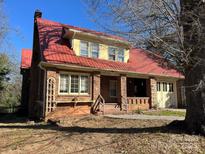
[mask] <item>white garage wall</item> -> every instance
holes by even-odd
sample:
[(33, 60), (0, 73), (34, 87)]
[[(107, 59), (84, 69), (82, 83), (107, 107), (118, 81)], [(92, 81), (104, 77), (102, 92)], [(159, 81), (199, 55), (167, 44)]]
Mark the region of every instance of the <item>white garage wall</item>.
[[(157, 82), (160, 82), (160, 91), (157, 91), (157, 103), (159, 108), (177, 108), (177, 93), (176, 80), (172, 79), (157, 79)], [(169, 83), (173, 83), (173, 92), (169, 92), (169, 85), (168, 85)], [(167, 87), (167, 91), (163, 91), (163, 82), (167, 83)]]

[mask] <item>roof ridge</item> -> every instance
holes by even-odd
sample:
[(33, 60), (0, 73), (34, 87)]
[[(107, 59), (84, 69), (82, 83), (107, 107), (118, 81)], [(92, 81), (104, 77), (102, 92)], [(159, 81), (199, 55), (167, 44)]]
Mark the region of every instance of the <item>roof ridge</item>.
[(114, 35), (104, 32), (98, 31), (86, 28), (75, 26), (68, 24), (63, 24), (63, 23), (50, 20), (42, 18), (37, 18), (37, 22), (41, 22), (42, 23), (43, 21), (44, 25), (46, 21), (46, 24), (52, 26), (52, 25), (56, 25), (66, 27), (77, 30), (93, 34), (97, 35), (101, 34), (99, 35), (104, 35), (104, 36), (112, 38), (117, 39), (124, 41), (128, 41), (124, 38), (116, 35)]

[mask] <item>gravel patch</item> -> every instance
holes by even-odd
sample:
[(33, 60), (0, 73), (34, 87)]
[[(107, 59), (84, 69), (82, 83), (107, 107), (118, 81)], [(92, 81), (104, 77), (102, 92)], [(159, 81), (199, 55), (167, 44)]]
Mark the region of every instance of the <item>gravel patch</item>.
[(147, 115), (135, 114), (133, 115), (126, 114), (122, 115), (105, 115), (105, 117), (116, 118), (125, 119), (129, 119), (144, 120), (167, 120), (171, 121), (176, 120), (184, 120), (185, 118), (186, 117), (172, 116), (163, 116)]

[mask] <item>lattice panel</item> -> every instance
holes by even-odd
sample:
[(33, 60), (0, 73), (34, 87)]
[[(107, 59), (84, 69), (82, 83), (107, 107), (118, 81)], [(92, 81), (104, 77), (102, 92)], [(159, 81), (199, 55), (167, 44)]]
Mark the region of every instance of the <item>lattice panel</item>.
[(55, 79), (53, 78), (49, 78), (47, 81), (47, 97), (46, 108), (46, 112), (47, 114), (53, 111), (54, 111), (55, 107), (56, 107), (55, 98)]

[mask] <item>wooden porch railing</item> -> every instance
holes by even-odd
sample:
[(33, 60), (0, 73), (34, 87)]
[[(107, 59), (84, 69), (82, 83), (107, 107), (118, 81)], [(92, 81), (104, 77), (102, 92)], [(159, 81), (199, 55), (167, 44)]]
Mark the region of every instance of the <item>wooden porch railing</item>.
[(127, 97), (128, 104), (145, 104), (149, 103), (149, 97)]
[(102, 112), (104, 115), (104, 111), (105, 101), (101, 94), (99, 94), (97, 98), (93, 104), (91, 108), (91, 112), (94, 114), (98, 112)]

